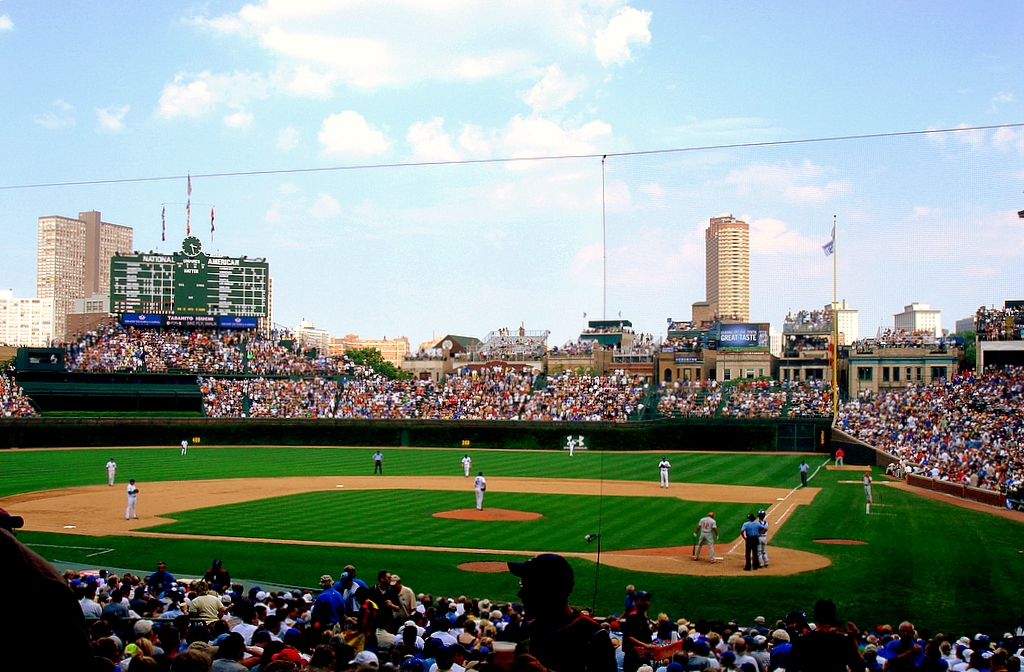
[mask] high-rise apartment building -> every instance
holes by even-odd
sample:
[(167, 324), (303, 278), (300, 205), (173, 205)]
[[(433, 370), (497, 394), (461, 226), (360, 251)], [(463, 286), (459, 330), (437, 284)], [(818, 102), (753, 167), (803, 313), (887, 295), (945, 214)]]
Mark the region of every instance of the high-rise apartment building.
[(131, 227), (103, 222), (99, 211), (80, 212), (77, 219), (60, 216), (43, 216), (38, 219), (37, 248), (37, 297), (54, 299), (54, 333), (64, 336), (67, 314), (72, 312), (75, 300), (109, 292), (111, 257), (116, 253), (129, 253), (133, 251), (133, 231)]
[(12, 290), (0, 290), (0, 345), (15, 346), (40, 347), (48, 346), (55, 336), (53, 325), (54, 301), (50, 299), (14, 298)]
[(729, 215), (710, 218), (710, 225), (706, 232), (706, 301), (711, 304), (719, 318), (729, 320), (750, 321), (749, 255), (749, 225)]
[(936, 337), (942, 337), (941, 320), (941, 310), (931, 309), (929, 304), (915, 302), (904, 307), (904, 312), (894, 315), (894, 328), (910, 331), (929, 331), (934, 333)]

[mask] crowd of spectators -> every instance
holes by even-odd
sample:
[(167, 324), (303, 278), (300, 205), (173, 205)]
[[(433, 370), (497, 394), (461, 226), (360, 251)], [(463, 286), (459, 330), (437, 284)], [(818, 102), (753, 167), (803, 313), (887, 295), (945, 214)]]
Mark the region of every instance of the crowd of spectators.
[(832, 413), (832, 397), (830, 384), (823, 380), (813, 380), (811, 381), (784, 381), (783, 387), (789, 395), (786, 417), (830, 417)]
[(1022, 340), (1024, 336), (1024, 306), (1000, 309), (992, 308), (987, 308), (983, 306), (978, 309), (975, 318), (975, 329), (978, 340), (986, 341), (1007, 340)]
[(537, 358), (543, 358), (547, 350), (547, 341), (548, 331), (528, 331), (523, 328), (514, 331), (510, 329), (504, 328), (488, 334), (484, 341), (479, 347), (476, 353), (480, 359), (505, 359), (518, 358), (522, 359)]
[(936, 344), (935, 331), (929, 330), (886, 329), (880, 331), (874, 339), (861, 339), (854, 342), (853, 347), (860, 352), (870, 352), (878, 349), (899, 348), (915, 348), (930, 347)]
[[(915, 671), (1020, 672), (1024, 659), (1024, 627), (1017, 623), (1001, 636), (920, 633), (911, 622), (865, 628), (840, 619), (832, 600), (817, 600), (810, 617), (799, 609), (768, 619), (760, 615), (748, 622), (680, 617), (678, 605), (657, 605), (652, 594), (628, 585), (622, 610), (603, 616), (565, 607), (569, 619), (594, 634), (583, 640), (564, 630), (540, 636), (539, 624), (552, 608), (527, 589), (530, 584), (557, 585), (559, 577), (530, 575), (519, 591), (521, 602), (493, 601), (487, 597), (441, 596), (415, 591), (387, 569), (378, 571), (375, 582), (364, 582), (353, 565), (341, 566), (337, 582), (331, 574), (321, 575), (318, 589), (267, 590), (233, 581), (218, 559), (201, 579), (176, 579), (162, 563), (148, 576), (66, 571), (61, 577), (39, 557), (38, 574), (63, 585), (55, 587), (69, 611), (49, 618), (46, 637), (60, 632), (63, 661), (84, 670), (211, 672), (252, 670), (262, 672), (458, 672), (473, 669), (487, 672), (564, 670), (586, 672), (678, 672), (712, 670), (751, 672), (799, 672), (838, 669), (854, 672)], [(30, 649), (24, 653), (44, 668), (52, 654)], [(571, 569), (561, 592), (571, 597)], [(505, 647), (515, 649), (504, 662), (498, 660)], [(511, 570), (524, 574), (523, 563), (510, 563)], [(600, 643), (602, 654), (594, 655), (594, 643)]]
[(791, 332), (813, 332), (818, 333), (829, 332), (833, 329), (832, 320), (832, 311), (828, 310), (801, 310), (794, 315), (789, 312), (784, 320), (783, 329), (784, 333)]
[(647, 392), (648, 384), (642, 376), (630, 375), (619, 369), (607, 376), (580, 375), (567, 371), (555, 376), (548, 376), (545, 389), (535, 390), (526, 402), (521, 419), (528, 420), (563, 421), (603, 421), (624, 422), (639, 409), (640, 401)]
[(658, 412), (669, 417), (712, 417), (716, 415), (722, 396), (716, 381), (711, 380), (704, 383), (700, 381), (686, 381), (661, 384), (658, 406)]
[(813, 336), (793, 334), (787, 334), (785, 342), (785, 351), (788, 353), (795, 353), (809, 351), (825, 351), (829, 349), (829, 338), (825, 336)]
[(554, 357), (587, 356), (593, 353), (596, 341), (589, 339), (579, 339), (576, 341), (568, 341), (561, 347), (555, 346), (550, 349), (548, 355)]
[(359, 376), (364, 371), (345, 357), (331, 357), (321, 353), (307, 353), (285, 332), (275, 332), (268, 336), (257, 333), (232, 330), (193, 330), (173, 328), (145, 329), (115, 325), (85, 334), (66, 346), (66, 367), (72, 371), (113, 373), (120, 372), (224, 374)]
[(28, 398), (24, 396), (22, 388), (17, 384), (14, 378), (4, 373), (0, 373), (0, 417), (29, 417), (38, 415)]
[(781, 417), (787, 401), (787, 393), (779, 388), (773, 380), (754, 380), (737, 384), (726, 397), (725, 406), (720, 414), (724, 417), (745, 418), (770, 418)]
[(240, 344), (243, 337), (238, 331), (166, 329), (141, 329), (116, 325), (87, 333), (65, 347), (67, 369), (74, 371), (111, 373), (130, 372), (165, 373), (172, 369), (192, 373), (241, 373), (244, 369), (244, 360)]
[(838, 426), (858, 438), (898, 457), (905, 463), (904, 471), (919, 473), (943, 480), (996, 490), (1008, 491), (1020, 488), (1024, 474), (1024, 366), (990, 370), (982, 375), (967, 373), (940, 383), (912, 386), (870, 394), (866, 392), (842, 406), (839, 413)]

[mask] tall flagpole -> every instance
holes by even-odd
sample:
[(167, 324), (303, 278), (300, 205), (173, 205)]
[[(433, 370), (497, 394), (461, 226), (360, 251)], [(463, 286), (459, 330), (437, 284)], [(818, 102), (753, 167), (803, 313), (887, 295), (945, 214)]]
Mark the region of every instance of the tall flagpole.
[(603, 293), (602, 320), (606, 320), (607, 286), (607, 247), (605, 197), (605, 164), (607, 156), (603, 156), (601, 165), (602, 169), (602, 223), (603, 277)]
[(832, 348), (833, 352), (832, 363), (832, 404), (833, 426), (834, 428), (837, 418), (838, 404), (838, 381), (837, 377), (838, 357), (838, 310), (837, 287), (837, 247), (836, 243), (837, 237), (836, 215), (833, 215), (833, 255), (833, 341)]

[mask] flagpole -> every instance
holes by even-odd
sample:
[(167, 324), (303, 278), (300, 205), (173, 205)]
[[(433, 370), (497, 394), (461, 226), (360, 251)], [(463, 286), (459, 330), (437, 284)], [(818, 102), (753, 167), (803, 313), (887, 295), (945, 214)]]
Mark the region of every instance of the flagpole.
[(605, 164), (607, 156), (603, 156), (601, 164), (602, 170), (602, 230), (603, 284), (602, 320), (606, 320), (607, 286), (607, 249), (605, 195)]
[(832, 404), (833, 426), (834, 428), (837, 418), (838, 402), (838, 382), (837, 378), (838, 356), (838, 310), (837, 287), (837, 229), (836, 222), (837, 216), (834, 214), (833, 229), (833, 319), (833, 341), (832, 376)]

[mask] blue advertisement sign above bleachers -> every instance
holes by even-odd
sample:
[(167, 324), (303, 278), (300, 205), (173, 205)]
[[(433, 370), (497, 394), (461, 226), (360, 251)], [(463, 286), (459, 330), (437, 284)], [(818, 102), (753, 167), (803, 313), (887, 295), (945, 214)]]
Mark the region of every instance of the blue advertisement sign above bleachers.
[(221, 328), (232, 329), (256, 329), (258, 326), (258, 318), (252, 317), (220, 317), (217, 325)]
[(147, 326), (158, 327), (164, 325), (164, 315), (131, 313), (121, 315), (120, 324), (128, 326)]

